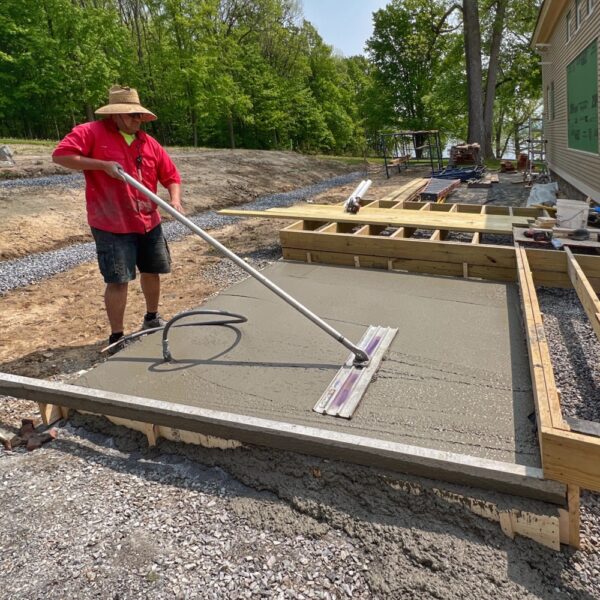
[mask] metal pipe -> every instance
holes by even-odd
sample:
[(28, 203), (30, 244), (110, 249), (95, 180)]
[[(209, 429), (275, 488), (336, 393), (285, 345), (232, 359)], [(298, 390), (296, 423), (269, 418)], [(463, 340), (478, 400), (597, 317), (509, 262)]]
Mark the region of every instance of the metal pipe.
[(294, 308), (353, 353), (357, 365), (366, 366), (370, 359), (368, 354), (345, 337), (339, 332), (255, 269), (222, 244), (199, 227), (189, 219), (180, 213), (169, 204), (121, 169), (120, 173), (125, 181), (145, 195), (164, 210), (223, 254)]
[(344, 204), (348, 203), (351, 199), (355, 198), (359, 193), (365, 182), (364, 180), (360, 182), (360, 183), (350, 195), (346, 200)]
[(363, 186), (362, 187), (357, 195), (358, 200), (359, 199), (363, 199), (372, 184), (372, 179), (371, 181), (370, 179), (363, 182)]

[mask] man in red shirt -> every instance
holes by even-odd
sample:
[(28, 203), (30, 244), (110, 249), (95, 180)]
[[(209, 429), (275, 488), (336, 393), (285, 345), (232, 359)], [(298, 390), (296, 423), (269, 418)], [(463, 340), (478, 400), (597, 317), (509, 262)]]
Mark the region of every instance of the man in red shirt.
[[(109, 343), (113, 344), (124, 336), (124, 319), (129, 281), (136, 278), (136, 265), (139, 270), (141, 287), (145, 298), (147, 311), (142, 324), (142, 330), (165, 325), (158, 313), (160, 294), (160, 274), (170, 272), (171, 260), (166, 240), (162, 232), (160, 215), (155, 204), (134, 188), (126, 183), (118, 171), (122, 169), (155, 193), (159, 182), (168, 190), (171, 206), (182, 212), (180, 176), (169, 156), (156, 140), (140, 129), (141, 123), (158, 119), (155, 115), (140, 104), (137, 91), (129, 87), (113, 86), (109, 92), (109, 104), (97, 110), (96, 114), (107, 118), (77, 126), (59, 143), (52, 156), (54, 162), (68, 168), (84, 171), (86, 183), (86, 198), (87, 216), (96, 244), (99, 267), (106, 283), (105, 304), (111, 330)], [(122, 344), (114, 347), (114, 352), (123, 348)]]

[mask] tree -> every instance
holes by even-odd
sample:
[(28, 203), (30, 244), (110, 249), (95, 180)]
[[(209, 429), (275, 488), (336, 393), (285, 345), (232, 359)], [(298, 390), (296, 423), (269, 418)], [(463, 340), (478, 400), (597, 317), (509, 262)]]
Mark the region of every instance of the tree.
[(477, 143), (483, 146), (485, 132), (484, 123), (482, 84), (481, 45), (481, 41), (478, 0), (463, 0), (463, 17), (467, 88), (468, 108), (468, 124), (467, 143)]
[(458, 6), (444, 0), (394, 0), (385, 8), (374, 13), (374, 33), (367, 43), (368, 52), (374, 67), (372, 84), (369, 101), (374, 114), (389, 127), (409, 129), (446, 129), (447, 121), (455, 111), (453, 93), (447, 96), (438, 93), (438, 89), (451, 65), (446, 60), (454, 46), (454, 26), (450, 21), (451, 15)]

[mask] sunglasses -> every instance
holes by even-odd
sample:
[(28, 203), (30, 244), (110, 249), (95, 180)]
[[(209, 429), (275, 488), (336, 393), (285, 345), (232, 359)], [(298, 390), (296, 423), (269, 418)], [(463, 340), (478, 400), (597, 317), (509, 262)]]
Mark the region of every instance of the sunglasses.
[(126, 113), (125, 117), (126, 116), (135, 119), (140, 119), (143, 117), (142, 113)]

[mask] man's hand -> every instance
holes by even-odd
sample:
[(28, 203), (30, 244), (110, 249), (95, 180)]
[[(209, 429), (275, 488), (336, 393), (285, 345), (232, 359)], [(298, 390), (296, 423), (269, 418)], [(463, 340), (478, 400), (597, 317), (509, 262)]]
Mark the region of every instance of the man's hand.
[(185, 214), (185, 211), (182, 205), (180, 200), (172, 200), (171, 203), (171, 205), (174, 209), (183, 214)]
[(118, 162), (112, 161), (104, 161), (104, 167), (103, 169), (106, 174), (113, 178), (125, 181), (124, 177), (122, 176), (122, 172), (123, 168)]
[(180, 213), (185, 214), (184, 208), (181, 203), (181, 188), (180, 184), (172, 183), (167, 188), (169, 193), (171, 206)]

